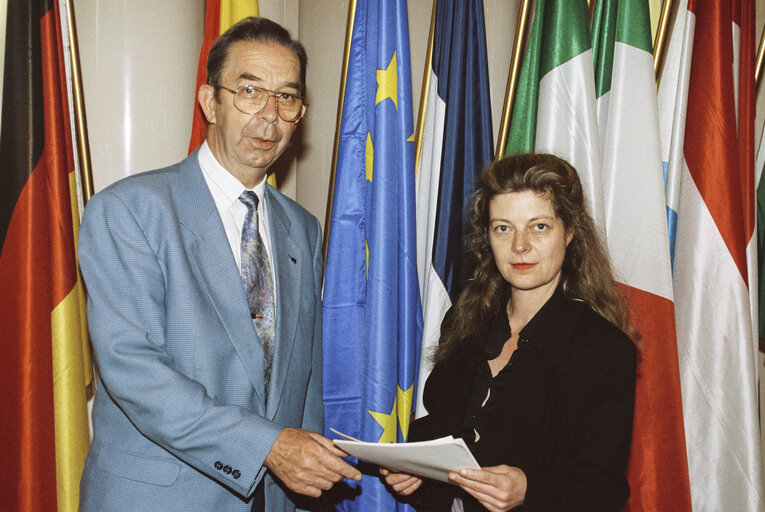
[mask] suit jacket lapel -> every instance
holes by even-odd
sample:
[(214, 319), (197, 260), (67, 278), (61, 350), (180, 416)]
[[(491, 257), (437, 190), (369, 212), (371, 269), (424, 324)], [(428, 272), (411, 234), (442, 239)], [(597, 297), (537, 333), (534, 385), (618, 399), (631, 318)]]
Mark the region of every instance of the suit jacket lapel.
[(192, 267), (236, 350), (259, 398), (260, 412), (264, 410), (264, 400), (263, 351), (255, 331), (247, 304), (243, 285), (218, 212), (203, 176), (195, 152), (182, 162), (175, 199), (180, 222), (195, 235), (187, 238), (186, 248)]
[(268, 210), (271, 247), (275, 273), (277, 303), (276, 314), (275, 347), (266, 414), (268, 418), (274, 418), (282, 397), (286, 381), (295, 339), (295, 335), (299, 319), (299, 302), (301, 295), (301, 278), (300, 265), (307, 263), (302, 261), (305, 256), (303, 251), (290, 234), (291, 222), (288, 215), (276, 199), (270, 186), (266, 186), (265, 198)]

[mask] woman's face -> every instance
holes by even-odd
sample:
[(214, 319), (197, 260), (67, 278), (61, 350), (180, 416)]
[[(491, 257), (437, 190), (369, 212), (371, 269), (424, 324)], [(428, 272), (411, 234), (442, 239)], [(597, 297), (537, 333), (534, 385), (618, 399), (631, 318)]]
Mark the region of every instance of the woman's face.
[(561, 278), (561, 270), (567, 246), (574, 234), (567, 231), (562, 220), (558, 217), (549, 198), (531, 191), (527, 191), (505, 193), (494, 196), (489, 202), (489, 240), (496, 265), (504, 279), (513, 287), (513, 292), (530, 292), (543, 298), (548, 298), (553, 293)]

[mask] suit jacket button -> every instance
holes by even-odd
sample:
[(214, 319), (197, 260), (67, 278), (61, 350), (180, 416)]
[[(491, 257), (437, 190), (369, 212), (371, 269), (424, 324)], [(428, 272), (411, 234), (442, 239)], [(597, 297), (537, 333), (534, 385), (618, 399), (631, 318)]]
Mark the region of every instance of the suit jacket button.
[(236, 479), (240, 478), (241, 474), (240, 471), (235, 469), (232, 473), (233, 478)]
[(223, 469), (223, 465), (220, 461), (216, 461), (214, 464), (214, 467), (218, 470), (219, 470)]
[(232, 470), (231, 466), (227, 465), (225, 467), (224, 465), (223, 472), (228, 475), (232, 473)]

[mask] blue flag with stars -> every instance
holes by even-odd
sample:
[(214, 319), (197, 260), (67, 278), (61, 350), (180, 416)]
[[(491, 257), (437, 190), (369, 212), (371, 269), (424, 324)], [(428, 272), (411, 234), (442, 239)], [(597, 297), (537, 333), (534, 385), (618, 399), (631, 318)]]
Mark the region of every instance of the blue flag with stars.
[[(331, 211), (323, 303), (325, 429), (331, 438), (330, 427), (367, 442), (406, 442), (411, 417), (422, 329), (422, 318), (416, 264), (414, 134), (406, 0), (357, 0), (347, 65)], [(359, 464), (364, 476), (360, 483), (346, 482), (332, 493), (338, 510), (381, 511), (405, 510), (384, 487), (376, 468)]]

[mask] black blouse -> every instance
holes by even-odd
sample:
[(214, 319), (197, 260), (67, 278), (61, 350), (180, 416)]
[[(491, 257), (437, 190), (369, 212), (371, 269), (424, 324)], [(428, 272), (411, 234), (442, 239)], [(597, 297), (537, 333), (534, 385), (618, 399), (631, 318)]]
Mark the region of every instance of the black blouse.
[[(634, 399), (636, 348), (627, 336), (592, 310), (585, 303), (566, 298), (560, 288), (520, 332), (518, 346), (507, 365), (492, 379), (487, 360), (496, 357), (510, 334), (506, 313), (498, 315), (484, 331), (455, 351), (450, 358), (437, 364), (426, 383), (424, 402), (430, 415), (413, 422), (409, 440), (416, 441), (451, 435), (465, 440), (481, 466), (510, 465), (524, 470), (528, 482), (525, 503), (516, 511), (616, 511), (627, 501), (629, 490), (625, 475), (630, 445)], [(485, 509), (456, 486), (427, 481), (410, 499), (419, 511), (449, 511), (454, 496), (462, 496), (466, 511)], [(489, 386), (492, 392), (483, 406)], [(474, 430), (481, 435), (476, 443)]]

